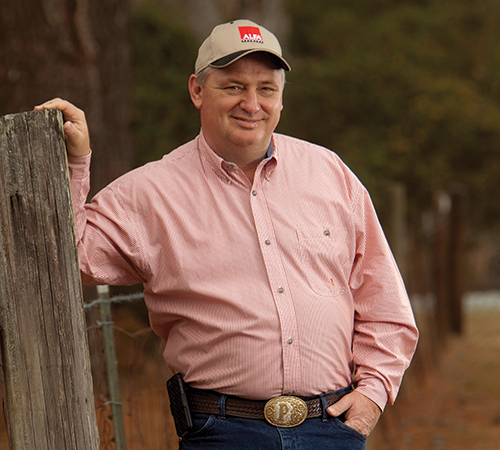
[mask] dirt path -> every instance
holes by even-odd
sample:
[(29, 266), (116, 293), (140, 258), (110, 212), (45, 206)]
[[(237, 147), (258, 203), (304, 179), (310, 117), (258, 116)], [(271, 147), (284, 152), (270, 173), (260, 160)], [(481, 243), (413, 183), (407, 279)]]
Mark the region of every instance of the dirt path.
[(370, 450), (487, 450), (500, 449), (500, 311), (474, 311), (466, 313), (465, 324), (465, 336), (451, 341), (441, 359), (440, 368), (421, 380), (412, 375), (395, 407), (388, 410), (370, 445)]

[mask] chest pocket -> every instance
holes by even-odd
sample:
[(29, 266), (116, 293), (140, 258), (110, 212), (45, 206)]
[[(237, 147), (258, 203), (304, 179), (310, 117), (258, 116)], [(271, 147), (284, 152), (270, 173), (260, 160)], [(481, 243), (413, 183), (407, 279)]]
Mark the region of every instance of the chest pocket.
[(302, 266), (306, 277), (312, 290), (316, 293), (323, 296), (335, 296), (348, 289), (348, 265), (349, 258), (348, 249), (346, 241), (346, 229), (339, 227), (326, 227), (313, 230), (297, 230), (298, 239)]

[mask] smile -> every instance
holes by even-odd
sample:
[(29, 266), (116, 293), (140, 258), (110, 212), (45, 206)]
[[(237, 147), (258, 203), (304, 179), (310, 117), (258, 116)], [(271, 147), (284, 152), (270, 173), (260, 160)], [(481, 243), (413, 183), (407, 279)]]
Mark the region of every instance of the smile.
[(260, 119), (250, 119), (242, 117), (233, 117), (236, 122), (242, 127), (252, 129), (258, 127), (261, 121)]

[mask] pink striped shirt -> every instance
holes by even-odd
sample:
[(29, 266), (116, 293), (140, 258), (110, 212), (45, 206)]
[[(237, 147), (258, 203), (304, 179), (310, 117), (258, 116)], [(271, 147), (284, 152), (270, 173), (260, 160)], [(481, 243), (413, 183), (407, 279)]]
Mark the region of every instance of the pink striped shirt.
[(321, 147), (278, 134), (273, 135), (273, 155), (262, 161), (256, 171), (253, 185), (238, 167), (217, 157), (201, 135), (157, 161), (132, 171), (105, 187), (87, 206), (90, 157), (69, 158), (80, 264), (84, 282), (92, 284), (126, 285), (142, 283), (152, 328), (166, 341), (164, 356), (171, 370), (181, 372), (192, 386), (253, 399), (267, 399), (281, 394), (314, 395), (357, 383), (357, 389), (383, 408), (393, 401), (416, 346), (417, 331), (406, 291), (366, 190), (335, 154)]

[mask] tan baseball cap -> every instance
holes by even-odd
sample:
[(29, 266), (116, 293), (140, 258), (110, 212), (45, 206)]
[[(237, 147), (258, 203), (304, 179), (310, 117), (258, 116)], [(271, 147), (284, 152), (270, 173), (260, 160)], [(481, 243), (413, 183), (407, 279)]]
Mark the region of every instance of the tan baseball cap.
[(265, 52), (271, 54), (278, 64), (285, 70), (290, 71), (290, 66), (282, 56), (282, 51), (278, 40), (275, 35), (263, 27), (249, 20), (237, 20), (216, 26), (208, 37), (199, 48), (198, 55), (195, 65), (195, 74), (197, 74), (208, 66), (219, 68), (225, 67), (236, 61), (244, 56), (254, 52)]

